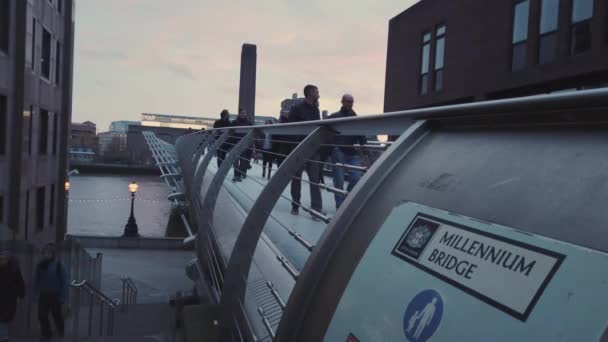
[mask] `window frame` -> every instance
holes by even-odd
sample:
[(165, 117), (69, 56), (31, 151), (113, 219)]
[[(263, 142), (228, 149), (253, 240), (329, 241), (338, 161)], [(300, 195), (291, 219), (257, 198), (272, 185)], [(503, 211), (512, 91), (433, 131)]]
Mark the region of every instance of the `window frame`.
[[(11, 6), (13, 2), (10, 0), (5, 0), (2, 3), (7, 5), (6, 10), (0, 13), (5, 13), (6, 17), (0, 17), (0, 23), (4, 23), (1, 25), (5, 25), (6, 32), (0, 29), (0, 55), (8, 56), (10, 52), (11, 48), (11, 26), (12, 22), (11, 17), (11, 11), (12, 7)], [(5, 48), (2, 44), (6, 44)]]
[[(432, 37), (433, 33), (430, 29), (426, 31), (422, 32), (421, 38), (421, 42), (420, 65), (419, 69), (418, 94), (422, 96), (429, 94), (430, 81), (431, 59)], [(427, 60), (426, 65), (426, 72), (425, 69), (425, 55)]]
[[(52, 55), (53, 51), (53, 36), (51, 31), (47, 29), (47, 27), (41, 24), (42, 28), (41, 46), (40, 61), (40, 77), (45, 81), (50, 84), (52, 82), (52, 78), (53, 74), (52, 73), (53, 65), (52, 61), (53, 59)], [(48, 31), (49, 43), (49, 50), (48, 67), (48, 77), (44, 75), (44, 63), (45, 59), (43, 58), (45, 50), (44, 47), (45, 35)]]
[[(530, 25), (530, 8), (531, 0), (519, 0), (514, 2), (513, 2), (511, 14), (511, 25), (512, 23), (510, 40), (511, 44), (511, 55), (510, 72), (516, 72), (524, 70), (528, 67), (528, 46)], [(515, 34), (516, 32), (516, 23), (517, 7), (525, 3), (527, 4), (527, 8), (525, 24), (525, 39), (521, 40), (516, 40)], [(518, 50), (522, 48), (524, 52), (523, 65), (516, 67), (515, 62), (516, 50)]]
[[(447, 27), (446, 23), (442, 23), (437, 25), (435, 29), (435, 41), (434, 39), (435, 56), (433, 70), (433, 91), (436, 93), (442, 92), (445, 88), (445, 60), (447, 37)], [(442, 43), (441, 67), (437, 68), (438, 60), (438, 47), (441, 40)], [(437, 89), (438, 81), (437, 83), (438, 74), (441, 74), (441, 87)], [(444, 31), (439, 32), (441, 28)]]

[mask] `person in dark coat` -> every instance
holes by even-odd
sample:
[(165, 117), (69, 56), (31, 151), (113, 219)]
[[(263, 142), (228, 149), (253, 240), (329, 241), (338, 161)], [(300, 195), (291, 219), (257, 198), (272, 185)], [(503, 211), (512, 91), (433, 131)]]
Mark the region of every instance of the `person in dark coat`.
[[(299, 211), (301, 195), (301, 179), (304, 168), (306, 170), (310, 184), (311, 208), (317, 212), (322, 213), (322, 199), (319, 186), (319, 163), (313, 162), (306, 162), (305, 166), (297, 172), (291, 182), (292, 208), (291, 215), (298, 215)], [(317, 87), (313, 85), (307, 85), (304, 89), (304, 94), (305, 98), (303, 102), (293, 106), (288, 116), (288, 123), (320, 120), (320, 112), (318, 107), (319, 91)], [(317, 161), (321, 158), (317, 152), (310, 160)], [(293, 137), (293, 141), (301, 141), (305, 137)], [(317, 219), (314, 215), (312, 219)]]
[[(230, 127), (231, 123), (229, 119), (229, 115), (230, 115), (228, 110), (225, 109), (220, 112), (220, 119), (215, 121), (213, 127), (214, 129), (219, 128)], [(219, 148), (216, 154), (217, 158), (217, 164), (218, 168), (219, 168), (226, 156), (229, 146), (228, 144), (222, 144)], [(219, 134), (216, 135), (219, 137)]]
[(36, 292), (39, 296), (38, 301), (38, 318), (40, 323), (42, 335), (42, 341), (49, 341), (52, 336), (49, 315), (53, 317), (57, 335), (60, 337), (64, 337), (64, 320), (62, 307), (66, 304), (68, 283), (68, 277), (65, 266), (56, 258), (56, 249), (54, 244), (50, 243), (43, 248), (42, 255), (42, 259), (36, 267), (34, 284)]
[[(337, 146), (333, 148), (332, 157), (335, 164), (340, 164), (361, 167), (361, 157), (353, 145), (358, 145), (362, 146), (368, 143), (365, 136), (349, 136), (335, 135), (334, 142)], [(344, 170), (346, 168), (335, 165), (333, 174), (334, 182), (334, 187), (338, 189), (343, 190), (345, 179), (345, 175), (347, 175), (348, 184), (347, 191), (350, 192), (354, 187), (361, 177), (361, 171), (354, 169)], [(353, 109), (354, 101), (354, 97), (349, 94), (345, 94), (342, 98), (342, 107), (339, 111), (330, 115), (329, 119), (343, 118), (348, 117), (353, 117), (357, 116)], [(335, 193), (336, 208), (340, 207), (346, 195)]]
[[(234, 164), (234, 176), (232, 180), (234, 182), (239, 182), (246, 177), (247, 170), (249, 169), (250, 160), (252, 155), (251, 149), (247, 148), (236, 161)], [(232, 123), (232, 127), (248, 126), (252, 126), (252, 123), (248, 120), (247, 110), (240, 108), (238, 116)], [(238, 134), (234, 134), (237, 138), (242, 138), (245, 134), (240, 133)], [(239, 140), (235, 139), (233, 144), (237, 144)]]
[(17, 299), (25, 297), (25, 286), (19, 266), (18, 261), (6, 251), (0, 251), (0, 342), (6, 342), (9, 340), (8, 329), (8, 325), (14, 318), (17, 306)]

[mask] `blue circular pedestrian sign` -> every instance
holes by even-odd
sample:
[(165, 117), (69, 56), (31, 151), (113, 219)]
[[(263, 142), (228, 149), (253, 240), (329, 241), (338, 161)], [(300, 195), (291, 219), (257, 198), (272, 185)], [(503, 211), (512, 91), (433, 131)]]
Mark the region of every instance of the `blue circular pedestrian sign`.
[(434, 290), (430, 289), (421, 292), (410, 301), (406, 310), (403, 321), (403, 327), (405, 336), (409, 342), (423, 342), (428, 340), (436, 331), (440, 324), (443, 312), (443, 301), (440, 294)]

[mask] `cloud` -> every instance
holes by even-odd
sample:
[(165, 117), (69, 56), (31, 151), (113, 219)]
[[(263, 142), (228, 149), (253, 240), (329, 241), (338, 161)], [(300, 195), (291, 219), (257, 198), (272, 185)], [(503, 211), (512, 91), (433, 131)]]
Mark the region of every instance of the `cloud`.
[(179, 77), (194, 81), (194, 80), (198, 79), (197, 78), (194, 72), (187, 66), (182, 64), (170, 63), (166, 63), (165, 66), (166, 69), (175, 75)]
[(128, 59), (126, 53), (119, 51), (111, 51), (89, 48), (78, 49), (81, 56), (96, 60), (115, 61), (119, 61)]

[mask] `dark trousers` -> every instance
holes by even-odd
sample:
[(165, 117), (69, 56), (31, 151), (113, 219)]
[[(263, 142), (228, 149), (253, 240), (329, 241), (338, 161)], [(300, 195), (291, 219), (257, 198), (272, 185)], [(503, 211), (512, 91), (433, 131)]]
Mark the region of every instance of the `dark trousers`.
[[(319, 163), (307, 162), (304, 168), (295, 173), (295, 177), (301, 178), (305, 169), (309, 179), (309, 182), (319, 184)], [(311, 207), (312, 209), (320, 212), (322, 209), (322, 199), (319, 186), (318, 185), (310, 184)], [(301, 196), (301, 180), (293, 178), (291, 182), (291, 188), (292, 202), (293, 200), (292, 207), (294, 209), (299, 209)], [(319, 157), (311, 159), (316, 161)]]
[(246, 174), (250, 164), (251, 153), (247, 150), (241, 154), (240, 158), (238, 158), (234, 164), (234, 177), (237, 178), (242, 178), (246, 177)]
[(268, 179), (270, 179), (273, 165), (274, 155), (270, 153), (272, 151), (270, 150), (263, 150), (263, 177), (265, 177), (266, 173), (266, 168), (268, 165), (268, 176), (267, 174)]
[(62, 303), (61, 303), (58, 295), (54, 294), (41, 293), (38, 302), (38, 316), (40, 323), (43, 338), (50, 338), (52, 335), (49, 318), (49, 314), (52, 315), (58, 336), (64, 336), (64, 319), (62, 313)]
[[(220, 150), (218, 150), (216, 154), (217, 158), (217, 164), (218, 168), (220, 167), (226, 157), (227, 152)], [(222, 148), (223, 150), (223, 147)]]

